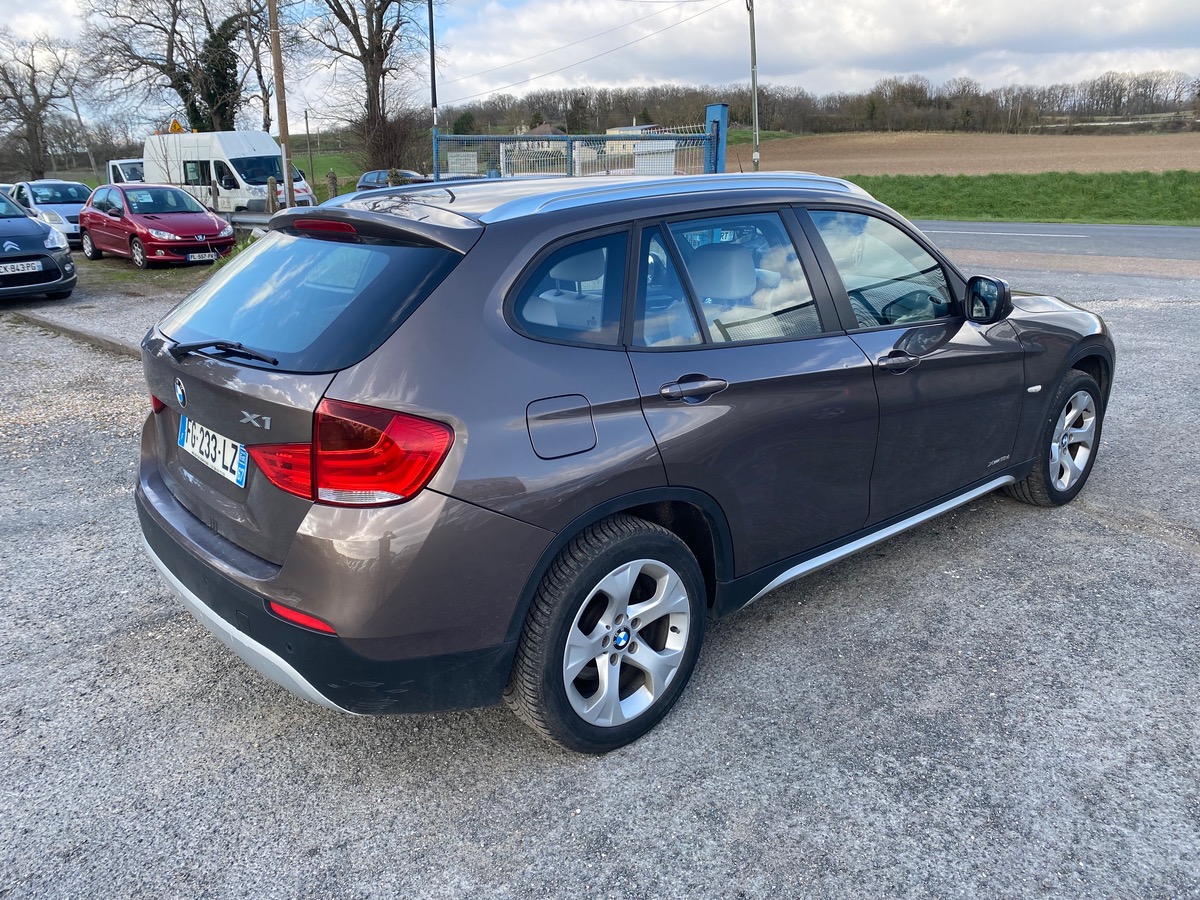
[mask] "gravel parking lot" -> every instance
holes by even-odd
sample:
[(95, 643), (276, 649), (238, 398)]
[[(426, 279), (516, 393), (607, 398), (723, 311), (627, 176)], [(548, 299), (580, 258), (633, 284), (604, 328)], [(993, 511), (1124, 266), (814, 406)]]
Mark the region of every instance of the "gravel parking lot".
[[(695, 677), (676, 710), (644, 740), (600, 759), (573, 755), (543, 743), (504, 709), (385, 719), (350, 718), (304, 703), (263, 680), (218, 644), (168, 594), (142, 552), (132, 501), (137, 433), (148, 406), (137, 361), (33, 326), (0, 307), (0, 433), (6, 434), (0, 509), (0, 897), (976, 897), (1200, 897), (1200, 473), (1196, 464), (1200, 414), (1194, 359), (1200, 328), (1200, 280), (1013, 269), (998, 271), (1019, 285), (1057, 293), (1105, 314), (1117, 337), (1118, 373), (1097, 468), (1077, 502), (1049, 512), (990, 496), (776, 593), (711, 631)], [(118, 315), (101, 294), (81, 297), (100, 321), (134, 342), (165, 300), (147, 297)]]

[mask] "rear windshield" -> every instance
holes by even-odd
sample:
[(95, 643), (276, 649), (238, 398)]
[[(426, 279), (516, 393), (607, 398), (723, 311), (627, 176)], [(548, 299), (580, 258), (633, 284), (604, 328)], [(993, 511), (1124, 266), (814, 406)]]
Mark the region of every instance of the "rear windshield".
[(158, 328), (173, 341), (220, 340), (235, 341), (279, 359), (278, 366), (238, 358), (239, 363), (272, 370), (310, 373), (337, 371), (361, 361), (381, 345), (452, 270), (462, 256), (444, 248), (386, 243), (346, 242), (272, 232), (239, 255), (161, 321)]

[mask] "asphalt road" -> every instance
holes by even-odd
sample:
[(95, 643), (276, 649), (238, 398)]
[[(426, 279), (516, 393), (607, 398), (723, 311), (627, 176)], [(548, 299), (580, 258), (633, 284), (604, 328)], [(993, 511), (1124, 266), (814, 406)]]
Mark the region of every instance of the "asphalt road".
[[(1096, 470), (1083, 494), (1071, 506), (1047, 512), (992, 495), (775, 593), (710, 632), (696, 675), (676, 710), (642, 742), (601, 758), (574, 756), (541, 742), (504, 709), (385, 719), (348, 718), (302, 702), (251, 672), (180, 608), (142, 555), (130, 494), (145, 396), (138, 362), (32, 326), (14, 311), (87, 329), (95, 320), (133, 345), (170, 296), (129, 301), (82, 292), (63, 308), (36, 302), (0, 309), (0, 432), (7, 437), (0, 472), (0, 897), (1127, 897), (1200, 897), (1200, 469), (1196, 464), (1200, 411), (1193, 361), (1200, 328), (1200, 279), (1117, 273), (1077, 253), (1051, 269), (997, 264), (1026, 258), (983, 235), (960, 249), (934, 235), (959, 260), (990, 252), (988, 270), (1021, 287), (1058, 293), (1107, 317), (1119, 347), (1117, 378)], [(1116, 237), (1115, 257), (1133, 252)]]

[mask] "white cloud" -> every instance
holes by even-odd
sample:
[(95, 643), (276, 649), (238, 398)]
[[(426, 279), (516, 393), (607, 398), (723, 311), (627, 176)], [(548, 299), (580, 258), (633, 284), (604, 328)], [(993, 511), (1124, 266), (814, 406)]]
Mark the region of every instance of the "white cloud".
[(75, 0), (39, 0), (35, 3), (20, 2), (16, 0), (0, 0), (0, 23), (6, 24), (18, 37), (30, 38), (38, 34), (44, 34), (65, 39), (74, 39), (82, 28), (83, 20)]

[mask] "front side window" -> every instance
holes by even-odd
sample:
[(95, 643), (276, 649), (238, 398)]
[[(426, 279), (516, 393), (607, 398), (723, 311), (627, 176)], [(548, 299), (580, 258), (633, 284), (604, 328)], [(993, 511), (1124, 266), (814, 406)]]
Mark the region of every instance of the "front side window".
[(923, 247), (896, 226), (875, 217), (853, 212), (821, 210), (811, 210), (809, 214), (833, 260), (849, 297), (858, 326), (864, 328), (915, 323), (946, 317), (953, 313), (953, 299), (942, 267)]
[(533, 336), (574, 343), (613, 345), (618, 344), (627, 241), (627, 233), (621, 232), (576, 241), (560, 247), (543, 260), (524, 283), (513, 302), (513, 314), (522, 330)]
[(716, 217), (669, 224), (670, 233), (680, 251), (711, 343), (788, 339), (823, 333), (823, 329), (810, 286), (784, 223), (777, 211)]

